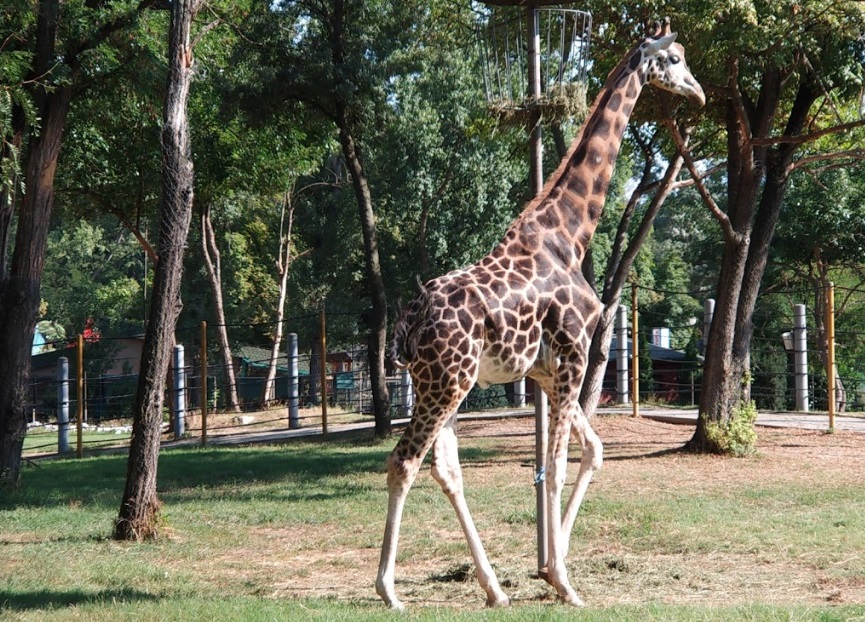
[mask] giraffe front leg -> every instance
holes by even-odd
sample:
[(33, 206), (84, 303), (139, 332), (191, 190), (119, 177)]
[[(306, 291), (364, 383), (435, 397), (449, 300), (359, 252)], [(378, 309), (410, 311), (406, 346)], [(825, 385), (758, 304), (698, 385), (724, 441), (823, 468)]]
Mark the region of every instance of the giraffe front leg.
[(403, 605), (395, 595), (395, 566), (401, 521), (406, 498), (420, 467), (422, 456), (406, 457), (404, 449), (406, 443), (401, 441), (389, 456), (387, 482), (389, 498), (385, 530), (375, 588), (377, 593), (390, 608), (403, 611)]
[(456, 432), (456, 415), (454, 414), (436, 438), (433, 450), (432, 475), (439, 484), (454, 508), (470, 549), (477, 572), (479, 583), (486, 593), (488, 606), (506, 606), (510, 604), (509, 598), (502, 590), (486, 554), (479, 535), (469, 511), (464, 495), (462, 474), (458, 456), (458, 446)]
[(584, 606), (583, 602), (570, 585), (564, 559), (566, 552), (568, 538), (563, 529), (561, 506), (561, 498), (566, 476), (568, 443), (570, 432), (570, 419), (566, 409), (555, 409), (551, 420), (547, 458), (547, 517), (548, 539), (548, 570), (546, 579), (557, 591), (560, 600), (564, 603), (576, 606)]

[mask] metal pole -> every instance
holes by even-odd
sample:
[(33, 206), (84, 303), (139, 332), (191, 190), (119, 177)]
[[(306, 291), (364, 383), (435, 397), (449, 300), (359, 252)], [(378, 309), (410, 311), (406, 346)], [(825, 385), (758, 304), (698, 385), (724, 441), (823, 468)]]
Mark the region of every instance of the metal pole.
[(208, 363), (207, 356), (207, 325), (206, 321), (202, 321), (200, 331), (201, 353), (200, 351), (201, 367), (201, 421), (202, 427), (201, 442), (202, 446), (207, 444), (207, 414), (208, 409), (207, 372)]
[[(547, 397), (541, 389), (539, 384), (535, 382), (535, 409), (536, 465), (535, 482), (536, 486), (537, 556), (538, 574), (542, 577), (546, 575), (548, 563), (547, 554), (548, 533), (547, 528), (547, 510), (545, 476), (545, 465), (548, 441), (548, 414)], [(527, 48), (528, 76), (531, 103), (537, 103), (541, 94), (539, 53), (540, 39), (537, 2), (528, 2), (527, 7), (528, 44)], [(543, 187), (543, 155), (542, 136), (539, 110), (535, 107), (529, 117), (529, 152), (530, 188), (533, 197), (539, 195)]]
[(326, 345), (326, 316), (323, 304), (320, 311), (320, 342), (321, 354), (320, 359), (321, 371), (320, 375), (321, 387), (322, 430), (322, 435), (326, 436), (328, 432), (327, 427), (328, 411), (327, 400), (328, 402), (327, 384)]
[(620, 304), (617, 311), (616, 318), (617, 322), (616, 327), (616, 336), (617, 342), (616, 361), (617, 381), (616, 385), (618, 400), (619, 403), (628, 403), (630, 399), (628, 377), (629, 366), (628, 361), (628, 327), (627, 308)]
[(794, 309), (794, 326), (793, 330), (794, 350), (794, 374), (795, 396), (795, 406), (797, 411), (809, 412), (807, 352), (806, 311), (805, 304), (795, 304)]
[(524, 408), (526, 405), (526, 383), (525, 378), (521, 378), (513, 383), (514, 397), (514, 406), (517, 408)]
[(77, 433), (76, 454), (78, 458), (83, 458), (83, 423), (84, 401), (84, 382), (83, 359), (83, 352), (84, 344), (83, 335), (79, 334), (77, 340), (77, 412), (76, 425)]
[(299, 382), (298, 359), (298, 337), (296, 333), (289, 333), (287, 336), (287, 356), (288, 378), (288, 417), (289, 429), (296, 429), (300, 427), (299, 420)]
[(835, 362), (835, 334), (834, 311), (834, 283), (830, 282), (827, 295), (827, 314), (826, 318), (827, 338), (827, 379), (829, 430), (834, 432), (835, 426), (836, 392)]
[(632, 285), (632, 318), (631, 359), (633, 371), (632, 380), (632, 393), (633, 417), (639, 417), (639, 411), (639, 353), (638, 308), (637, 286), (635, 282)]
[(174, 374), (174, 436), (176, 440), (182, 438), (185, 433), (186, 404), (185, 367), (184, 345), (178, 344), (174, 346), (173, 358)]
[(57, 371), (58, 391), (57, 395), (58, 407), (57, 413), (58, 421), (58, 453), (65, 453), (69, 452), (69, 442), (68, 438), (69, 430), (69, 361), (67, 357), (59, 357), (57, 364)]

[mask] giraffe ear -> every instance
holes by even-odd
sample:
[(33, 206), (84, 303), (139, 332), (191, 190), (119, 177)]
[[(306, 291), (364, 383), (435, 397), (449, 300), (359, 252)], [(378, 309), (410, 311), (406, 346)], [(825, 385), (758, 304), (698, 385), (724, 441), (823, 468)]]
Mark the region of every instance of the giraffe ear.
[(646, 54), (651, 55), (655, 54), (659, 51), (668, 49), (675, 40), (677, 36), (677, 33), (672, 33), (662, 37), (650, 43), (646, 49)]

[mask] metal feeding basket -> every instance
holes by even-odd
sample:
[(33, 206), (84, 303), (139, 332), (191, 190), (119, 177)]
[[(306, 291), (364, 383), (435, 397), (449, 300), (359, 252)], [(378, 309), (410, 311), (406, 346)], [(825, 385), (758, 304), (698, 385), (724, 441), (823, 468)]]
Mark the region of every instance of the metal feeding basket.
[[(580, 10), (557, 8), (530, 8), (528, 18), (524, 6), (489, 6), (480, 16), (476, 25), (484, 84), (488, 103), (493, 113), (502, 118), (522, 119), (528, 112), (539, 112), (546, 117), (581, 119), (587, 113), (586, 91), (592, 18), (590, 13)], [(536, 31), (537, 55), (540, 77), (540, 97), (532, 97), (530, 70), (530, 56), (534, 51), (530, 38), (532, 29)]]

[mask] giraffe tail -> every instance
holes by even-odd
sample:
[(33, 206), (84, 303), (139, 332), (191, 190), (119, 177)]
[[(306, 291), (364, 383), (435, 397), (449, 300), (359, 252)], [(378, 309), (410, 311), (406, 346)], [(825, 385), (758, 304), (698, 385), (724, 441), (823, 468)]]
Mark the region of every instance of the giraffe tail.
[(419, 330), (428, 316), (429, 306), (429, 296), (427, 290), (422, 286), (420, 294), (407, 306), (401, 309), (397, 314), (398, 319), (394, 328), (394, 334), (389, 347), (389, 354), (392, 362), (397, 369), (406, 369), (416, 357)]

